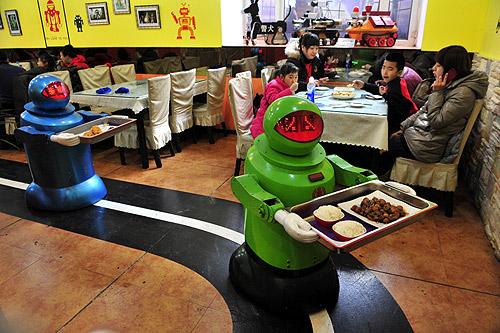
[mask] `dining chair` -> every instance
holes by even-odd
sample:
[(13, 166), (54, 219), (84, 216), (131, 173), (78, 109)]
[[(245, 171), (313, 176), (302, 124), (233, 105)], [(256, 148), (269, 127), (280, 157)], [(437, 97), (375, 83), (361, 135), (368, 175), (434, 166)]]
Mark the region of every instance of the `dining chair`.
[(451, 163), (445, 163), (441, 162), (435, 163), (427, 163), (411, 159), (403, 158), (397, 158), (390, 175), (390, 179), (402, 183), (430, 188), (444, 192), (444, 202), (445, 214), (448, 218), (453, 216), (453, 198), (454, 192), (457, 186), (458, 174), (458, 166), (463, 150), (476, 120), (481, 110), (483, 103), (483, 99), (477, 99), (467, 122), (461, 138), (458, 154)]
[(177, 56), (172, 56), (174, 57), (166, 57), (162, 59), (162, 73), (164, 74), (168, 74), (178, 72), (183, 70), (182, 65), (181, 59)]
[(224, 132), (224, 136), (227, 136), (223, 113), (224, 94), (226, 78), (226, 67), (220, 67), (222, 68), (208, 70), (207, 89), (207, 103), (201, 104), (193, 104), (193, 112), (194, 124), (198, 126), (207, 127), (208, 131), (209, 141), (210, 145), (215, 143), (213, 136), (213, 129), (217, 124), (221, 124)]
[(144, 70), (146, 74), (167, 74), (164, 71), (163, 67), (164, 67), (162, 59), (158, 59), (156, 60), (144, 62)]
[(110, 69), (113, 80), (115, 84), (120, 83), (128, 82), (137, 80), (136, 79), (136, 75), (135, 68), (134, 64), (126, 64), (122, 65), (119, 65), (111, 67)]
[(267, 84), (272, 78), (273, 75), (275, 71), (275, 68), (273, 67), (266, 67), (261, 70), (261, 77), (262, 85), (263, 89), (265, 89)]
[[(178, 72), (170, 74), (171, 78), (171, 104), (170, 127), (172, 131), (174, 143), (177, 152), (181, 152), (181, 149), (179, 139), (179, 134), (188, 129), (193, 128), (193, 90), (196, 79), (195, 75), (196, 71), (195, 69), (190, 69), (192, 70)], [(192, 130), (193, 142), (196, 143), (196, 139), (193, 131)]]
[(253, 91), (251, 73), (248, 72), (230, 80), (229, 82), (228, 89), (229, 99), (237, 137), (236, 148), (236, 161), (235, 165), (234, 176), (238, 176), (240, 172), (241, 163), (246, 157), (247, 151), (253, 143), (253, 138), (250, 131), (251, 124), (254, 117), (253, 112)]
[(258, 60), (258, 56), (251, 56), (253, 57), (249, 57), (243, 58), (244, 62), (244, 67), (245, 71), (250, 71), (252, 76), (252, 77), (256, 77), (257, 66)]
[[(146, 142), (148, 149), (151, 149), (155, 160), (156, 166), (161, 169), (162, 165), (159, 150), (168, 144), (172, 156), (176, 155), (172, 143), (172, 135), (169, 124), (169, 111), (171, 83), (171, 77), (168, 75), (148, 79), (148, 87), (149, 105), (148, 109), (149, 119), (145, 120), (144, 124), (146, 136)], [(121, 164), (126, 165), (125, 148), (139, 149), (137, 126), (132, 126), (126, 130), (116, 134), (114, 139), (115, 145), (119, 149)]]
[[(84, 90), (93, 89), (97, 89), (108, 86), (112, 85), (110, 70), (108, 66), (103, 66), (101, 67), (97, 67), (85, 69), (78, 70), (78, 76), (79, 76)], [(111, 113), (116, 111), (120, 109), (92, 105), (90, 106), (92, 113)]]
[(56, 71), (44, 73), (47, 74), (52, 75), (59, 78), (68, 86), (70, 93), (73, 93), (73, 89), (70, 75), (69, 71), (65, 70), (61, 71)]

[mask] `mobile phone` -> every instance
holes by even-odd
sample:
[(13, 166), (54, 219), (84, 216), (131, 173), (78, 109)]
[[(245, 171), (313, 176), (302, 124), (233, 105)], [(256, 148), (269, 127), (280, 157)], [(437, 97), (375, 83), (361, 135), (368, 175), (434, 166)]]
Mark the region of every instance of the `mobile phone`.
[(446, 83), (448, 83), (452, 81), (456, 78), (458, 73), (457, 72), (454, 68), (450, 68), (450, 69), (447, 73), (446, 71), (447, 77)]

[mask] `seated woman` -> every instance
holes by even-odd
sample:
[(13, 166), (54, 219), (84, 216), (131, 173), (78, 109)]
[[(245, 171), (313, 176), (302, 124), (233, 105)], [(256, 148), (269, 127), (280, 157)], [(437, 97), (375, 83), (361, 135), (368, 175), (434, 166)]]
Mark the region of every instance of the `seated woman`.
[[(435, 79), (428, 101), (420, 110), (401, 123), (401, 130), (391, 136), (389, 144), (389, 158), (393, 159), (399, 156), (418, 160), (423, 162), (432, 163), (447, 160), (451, 157), (446, 155), (456, 155), (458, 151), (458, 145), (454, 145), (452, 141), (459, 140), (474, 106), (475, 100), (485, 96), (488, 85), (488, 77), (484, 72), (478, 71), (471, 72), (471, 59), (465, 47), (453, 45), (443, 48), (436, 55), (436, 63), (433, 68)], [(445, 148), (457, 146), (457, 149), (449, 151)]]
[(254, 139), (255, 138), (264, 132), (263, 125), (264, 117), (268, 107), (272, 102), (281, 97), (294, 94), (298, 87), (298, 73), (299, 69), (292, 63), (284, 63), (279, 70), (275, 78), (266, 85), (264, 95), (261, 100), (260, 106), (250, 128), (251, 133)]
[(306, 33), (300, 37), (298, 45), (298, 50), (287, 50), (285, 51), (288, 57), (287, 62), (290, 62), (299, 68), (298, 81), (298, 91), (305, 91), (308, 81), (311, 76), (320, 81), (326, 81), (329, 79), (325, 77), (324, 66), (318, 55), (319, 47), (319, 39), (317, 35), (310, 33)]

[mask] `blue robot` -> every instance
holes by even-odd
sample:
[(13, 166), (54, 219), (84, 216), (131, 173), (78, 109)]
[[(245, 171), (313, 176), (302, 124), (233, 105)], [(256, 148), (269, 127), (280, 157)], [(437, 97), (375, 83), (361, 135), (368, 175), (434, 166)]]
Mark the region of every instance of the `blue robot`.
[(93, 166), (90, 145), (86, 144), (81, 144), (78, 136), (73, 134), (61, 132), (102, 116), (83, 111), (75, 112), (74, 106), (69, 103), (70, 92), (66, 84), (54, 76), (45, 74), (35, 77), (28, 86), (28, 92), (32, 102), (25, 104), (25, 110), (21, 115), (21, 127), (15, 130), (16, 138), (23, 143), (28, 160), (33, 181), (26, 190), (26, 199), (28, 207), (41, 210), (62, 211), (74, 210), (91, 205), (106, 196), (107, 191), (100, 177), (96, 175)]

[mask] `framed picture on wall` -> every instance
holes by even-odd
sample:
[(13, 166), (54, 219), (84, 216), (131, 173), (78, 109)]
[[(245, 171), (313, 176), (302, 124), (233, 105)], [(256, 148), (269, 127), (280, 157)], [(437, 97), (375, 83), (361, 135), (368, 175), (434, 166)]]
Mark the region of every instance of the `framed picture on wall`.
[(89, 24), (90, 25), (98, 25), (109, 24), (109, 18), (107, 6), (107, 2), (101, 2), (97, 3), (86, 3), (86, 8)]
[(114, 14), (129, 14), (130, 12), (130, 0), (113, 0), (113, 6)]
[(6, 22), (9, 28), (10, 34), (14, 36), (18, 36), (23, 34), (22, 33), (19, 18), (17, 11), (18, 10), (6, 10), (5, 12)]
[(135, 6), (136, 19), (138, 28), (142, 29), (161, 28), (160, 18), (159, 11), (159, 5), (150, 5), (148, 6)]

